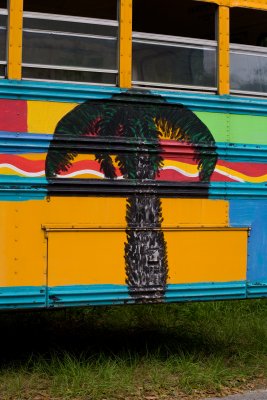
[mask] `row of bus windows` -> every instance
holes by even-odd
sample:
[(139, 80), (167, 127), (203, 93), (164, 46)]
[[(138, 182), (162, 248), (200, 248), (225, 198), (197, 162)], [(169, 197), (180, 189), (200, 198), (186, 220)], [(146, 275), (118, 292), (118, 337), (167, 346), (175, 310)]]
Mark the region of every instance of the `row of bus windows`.
[[(24, 0), (23, 39), (23, 54), (22, 75), (24, 79), (33, 79), (95, 83), (100, 84), (116, 85), (118, 77), (118, 7), (117, 0), (86, 1), (82, 0), (63, 0), (40, 2), (33, 0)], [(133, 0), (133, 31), (132, 80), (134, 86), (177, 88), (185, 88), (197, 90), (216, 91), (217, 75), (216, 5), (188, 0), (181, 2), (174, 0)], [(249, 9), (233, 8), (230, 15), (230, 34), (231, 47), (230, 51), (231, 91), (235, 93), (241, 92), (267, 93), (267, 12)], [(0, 76), (5, 76), (7, 23), (6, 0), (0, 0), (1, 13), (0, 18)]]

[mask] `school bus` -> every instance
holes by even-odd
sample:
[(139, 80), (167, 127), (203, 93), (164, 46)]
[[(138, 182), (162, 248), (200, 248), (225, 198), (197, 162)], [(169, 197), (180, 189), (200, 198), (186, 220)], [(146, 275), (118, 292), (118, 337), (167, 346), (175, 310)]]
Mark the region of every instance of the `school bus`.
[(1, 236), (0, 309), (49, 308), (73, 306), (198, 301), (267, 297), (267, 0), (90, 0), (65, 0), (38, 2), (34, 0), (0, 0), (0, 232)]

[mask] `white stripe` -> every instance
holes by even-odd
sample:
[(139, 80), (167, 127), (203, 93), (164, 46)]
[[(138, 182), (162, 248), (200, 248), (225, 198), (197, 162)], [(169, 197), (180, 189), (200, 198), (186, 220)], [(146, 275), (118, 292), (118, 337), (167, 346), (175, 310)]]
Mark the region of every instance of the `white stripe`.
[(46, 171), (42, 170), (38, 172), (27, 172), (17, 167), (12, 165), (13, 164), (6, 163), (2, 163), (1, 165), (0, 163), (0, 168), (7, 168), (12, 170), (22, 175), (30, 177), (33, 177), (44, 176)]
[[(89, 169), (85, 169), (83, 170), (75, 171), (71, 173), (63, 175), (57, 175), (58, 178), (68, 178), (75, 177), (75, 176), (88, 174), (92, 175), (97, 176), (104, 179), (105, 177), (106, 176), (102, 173), (94, 170)], [(118, 176), (120, 177), (116, 177), (116, 179), (120, 180), (125, 178), (122, 176)]]
[[(29, 177), (39, 177), (45, 175), (45, 171), (43, 170), (36, 172), (28, 172), (21, 169), (8, 163), (1, 163), (0, 168), (7, 168), (12, 170), (22, 175)], [(62, 175), (57, 175), (57, 177), (64, 178), (69, 178), (74, 177), (80, 175), (88, 174), (92, 175), (97, 176), (104, 179), (105, 175), (102, 173), (94, 170), (88, 169), (77, 171), (68, 174)], [(167, 166), (160, 169), (163, 170), (172, 170), (182, 174), (183, 175), (189, 177), (198, 177), (200, 173), (190, 173), (183, 170), (177, 167), (171, 166)], [(239, 182), (245, 182), (245, 180), (230, 174), (219, 169), (215, 168), (214, 172), (216, 172), (222, 175)], [(115, 178), (120, 180), (125, 178), (122, 176)]]
[(191, 173), (184, 171), (184, 170), (177, 167), (171, 166), (167, 166), (160, 169), (163, 170), (173, 170), (179, 173), (180, 173), (185, 176), (190, 177), (198, 177), (199, 175), (198, 171), (197, 173)]
[(216, 168), (215, 168), (214, 172), (216, 172), (222, 175), (230, 178), (236, 181), (241, 182), (245, 182), (245, 180), (241, 178), (237, 177), (226, 172), (220, 170)]

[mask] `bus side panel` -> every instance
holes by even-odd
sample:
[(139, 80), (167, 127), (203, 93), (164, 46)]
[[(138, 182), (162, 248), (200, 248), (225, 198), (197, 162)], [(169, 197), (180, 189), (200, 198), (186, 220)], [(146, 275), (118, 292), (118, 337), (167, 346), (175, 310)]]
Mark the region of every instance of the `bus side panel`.
[[(68, 196), (48, 195), (45, 173), (45, 159), (57, 125), (62, 118), (77, 106), (77, 104), (55, 102), (2, 100), (0, 105), (4, 118), (0, 122), (2, 149), (0, 170), (2, 187), (0, 209), (2, 243), (0, 281), (0, 307), (46, 307), (150, 301), (150, 294), (157, 291), (157, 264), (160, 250), (157, 246), (144, 248), (145, 269), (143, 273), (145, 282), (150, 273), (154, 276), (147, 290), (142, 292), (141, 299), (129, 288), (129, 271), (126, 254), (130, 232), (128, 214), (130, 198), (124, 195), (113, 197), (97, 193), (86, 196), (72, 194)], [(263, 134), (266, 130), (266, 117), (198, 111), (196, 115), (210, 130), (216, 142), (217, 164), (211, 177), (208, 192), (209, 198), (169, 198), (163, 194), (160, 198), (162, 216), (161, 227), (167, 259), (166, 268), (166, 283), (163, 294), (151, 299), (155, 301), (180, 301), (256, 297), (264, 295), (266, 278), (264, 249), (266, 243), (264, 186), (267, 162), (262, 156), (266, 143)], [(179, 159), (172, 156), (163, 161), (167, 177), (186, 185), (193, 178), (198, 170), (189, 159)], [(89, 162), (94, 165), (94, 154), (79, 155), (78, 162)], [(94, 179), (98, 182), (101, 170), (96, 170)], [(261, 188), (261, 198), (253, 193)], [(249, 157), (245, 152), (249, 145)]]

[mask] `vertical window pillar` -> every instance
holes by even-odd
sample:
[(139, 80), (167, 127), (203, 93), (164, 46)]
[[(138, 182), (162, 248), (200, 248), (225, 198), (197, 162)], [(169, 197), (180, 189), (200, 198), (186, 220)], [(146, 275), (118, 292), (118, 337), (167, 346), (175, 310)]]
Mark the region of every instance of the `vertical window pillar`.
[(8, 79), (12, 79), (21, 80), (22, 51), (22, 37), (23, 15), (23, 0), (9, 0), (8, 9), (8, 58), (7, 75)]
[(119, 86), (122, 88), (130, 88), (132, 79), (132, 0), (120, 0), (120, 4), (119, 33)]
[(218, 94), (222, 95), (229, 94), (230, 88), (230, 48), (229, 41), (230, 43), (229, 34), (230, 29), (229, 16), (229, 7), (223, 6), (219, 6), (218, 9), (217, 21), (218, 55)]

